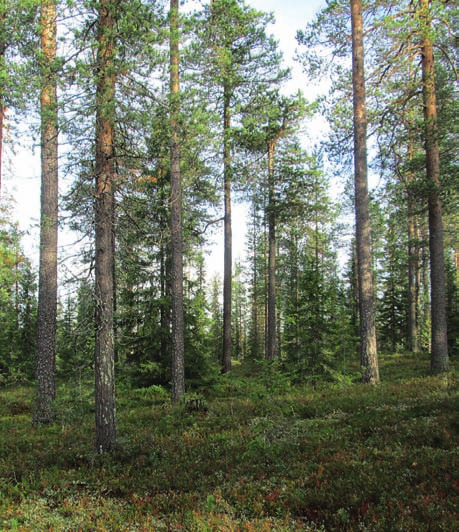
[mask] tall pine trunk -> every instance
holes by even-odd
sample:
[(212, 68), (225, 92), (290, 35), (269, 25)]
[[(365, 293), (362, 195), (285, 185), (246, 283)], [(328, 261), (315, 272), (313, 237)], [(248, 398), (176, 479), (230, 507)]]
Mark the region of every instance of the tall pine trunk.
[(357, 262), (357, 276), (359, 288), (359, 312), (361, 365), (364, 369), (362, 378), (364, 382), (374, 383), (379, 381), (379, 368), (377, 352), (372, 266), (367, 171), (367, 149), (366, 145), (367, 127), (365, 91), (362, 0), (351, 0), (352, 40), (353, 107), (354, 111), (354, 150), (355, 196), (356, 240)]
[(231, 123), (230, 112), (231, 91), (229, 87), (229, 82), (225, 80), (224, 92), (223, 133), (224, 185), (224, 257), (223, 290), (223, 341), (222, 372), (225, 373), (231, 370), (232, 342), (232, 233), (231, 204), (231, 163), (230, 140), (230, 129)]
[(58, 117), (55, 63), (57, 47), (56, 34), (57, 30), (56, 19), (56, 0), (42, 0), (40, 8), (41, 45), (41, 88), (40, 103), (41, 125), (41, 207), (40, 230), (39, 287), (37, 328), (36, 375), (38, 389), (33, 420), (34, 424), (48, 423), (52, 421), (55, 395), (57, 290), (57, 250), (58, 228)]
[(116, 78), (114, 61), (115, 57), (115, 15), (118, 3), (111, 0), (101, 0), (98, 5), (97, 50), (96, 124), (95, 157), (95, 282), (96, 309), (95, 364), (95, 397), (96, 451), (101, 452), (110, 451), (116, 446), (117, 440), (115, 396), (114, 356), (114, 336), (113, 313), (114, 305), (113, 290), (114, 286), (113, 271), (113, 241), (114, 183), (115, 93)]
[(421, 31), (422, 37), (422, 66), (425, 133), (426, 167), (426, 174), (429, 188), (428, 205), (431, 295), (431, 371), (436, 372), (448, 371), (447, 317), (446, 308), (446, 285), (444, 247), (442, 203), (440, 195), (440, 163), (438, 131), (433, 48), (431, 38), (430, 0), (420, 0)]
[(183, 306), (183, 254), (182, 231), (182, 192), (180, 166), (180, 151), (178, 117), (180, 108), (179, 79), (179, 24), (178, 15), (179, 5), (178, 0), (170, 0), (170, 90), (171, 124), (170, 154), (171, 162), (171, 259), (172, 337), (172, 402), (178, 402), (185, 392), (184, 371), (184, 329)]
[(268, 149), (268, 294), (267, 319), (266, 360), (273, 361), (276, 356), (276, 275), (276, 231), (275, 208), (274, 162), (274, 157), (275, 141), (271, 141), (267, 143)]

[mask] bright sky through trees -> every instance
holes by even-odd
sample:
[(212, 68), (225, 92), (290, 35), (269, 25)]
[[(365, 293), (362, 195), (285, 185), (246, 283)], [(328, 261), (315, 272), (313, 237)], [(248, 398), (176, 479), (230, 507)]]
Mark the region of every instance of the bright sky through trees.
[[(324, 4), (324, 0), (311, 0), (305, 3), (298, 0), (252, 0), (247, 3), (261, 11), (271, 12), (275, 13), (276, 23), (269, 29), (279, 42), (284, 58), (285, 63), (292, 69), (292, 78), (284, 86), (284, 92), (291, 94), (295, 93), (299, 90), (303, 91), (306, 98), (312, 100), (316, 96), (319, 89), (316, 84), (308, 86), (306, 75), (302, 71), (302, 66), (294, 60), (297, 46), (296, 35), (297, 30), (303, 28), (314, 16)], [(244, 256), (245, 246), (245, 221), (247, 213), (247, 205), (235, 203), (233, 207), (233, 258), (237, 261)], [(223, 237), (220, 230), (215, 236), (215, 244), (209, 264), (210, 268), (216, 272), (221, 271), (223, 260)], [(311, 124), (311, 129), (318, 130), (320, 124), (316, 120), (316, 124)]]
[[(31, 149), (26, 147), (22, 148), (15, 147), (16, 153), (11, 153), (11, 146), (7, 146), (5, 157), (5, 191), (15, 198), (15, 217), (19, 220), (21, 229), (29, 231), (29, 235), (24, 240), (26, 250), (35, 264), (38, 260), (38, 226), (40, 203), (40, 163), (39, 150), (35, 149), (33, 154)], [(301, 89), (307, 99), (313, 99), (318, 91), (316, 85), (309, 85), (306, 75), (302, 73), (302, 67), (294, 59), (297, 43), (295, 38), (297, 30), (303, 28), (307, 21), (311, 20), (324, 3), (324, 0), (310, 0), (304, 3), (297, 0), (247, 0), (248, 4), (259, 10), (275, 12), (276, 23), (271, 28), (272, 33), (279, 42), (284, 55), (284, 62), (292, 68), (292, 78), (285, 86), (285, 92), (294, 93)], [(246, 206), (235, 204), (234, 209), (234, 229), (235, 235), (233, 256), (236, 260), (243, 255), (245, 243), (244, 231), (245, 223), (236, 224), (237, 220), (244, 221)], [(220, 271), (220, 266), (223, 262), (223, 250), (219, 248), (222, 241), (221, 233), (217, 233), (211, 268)], [(72, 245), (72, 239), (66, 239), (64, 235), (60, 235), (59, 246)], [(25, 128), (23, 142), (26, 146), (32, 142), (27, 136), (27, 128)], [(67, 180), (62, 186), (69, 185)]]

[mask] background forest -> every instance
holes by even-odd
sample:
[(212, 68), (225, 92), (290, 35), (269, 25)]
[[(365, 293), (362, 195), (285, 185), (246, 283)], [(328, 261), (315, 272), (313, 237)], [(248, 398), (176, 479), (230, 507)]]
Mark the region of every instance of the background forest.
[[(210, 385), (221, 372), (248, 361), (279, 359), (294, 382), (339, 381), (361, 375), (345, 373), (347, 365), (359, 366), (359, 281), (354, 222), (354, 145), (351, 16), (349, 1), (327, 1), (307, 25), (298, 20), (296, 60), (303, 70), (303, 92), (288, 94), (287, 83), (291, 76), (276, 40), (269, 35), (273, 16), (238, 0), (183, 4), (140, 1), (64, 1), (4, 0), (0, 2), (0, 146), (11, 153), (32, 141), (41, 153), (42, 175), (40, 268), (30, 259), (12, 212), (13, 204), (2, 183), (0, 249), (0, 377), (2, 385), (38, 379), (40, 394), (48, 393), (39, 368), (45, 366), (65, 380), (77, 380), (101, 366), (109, 342), (117, 381), (131, 387), (170, 386), (178, 395)], [(371, 0), (363, 4), (368, 170), (370, 181), (371, 266), (378, 352), (431, 352), (432, 343), (432, 268), (432, 197), (436, 197), (442, 214), (447, 342), (446, 360), (459, 354), (458, 99), (457, 88), (459, 13), (456, 1), (382, 2)], [(231, 230), (242, 221), (230, 217), (233, 203), (242, 203), (247, 210), (245, 255), (233, 260)], [(428, 79), (423, 61), (428, 40), (434, 53), (435, 122), (425, 114)], [(222, 275), (209, 273), (209, 243), (223, 226), (225, 253)], [(429, 173), (429, 145), (438, 147), (439, 175)], [(308, 97), (316, 80), (325, 88), (317, 99)], [(59, 263), (59, 289), (52, 279), (52, 262)], [(52, 234), (58, 231), (66, 243), (58, 252)], [(323, 140), (313, 143), (316, 123), (322, 124)], [(56, 191), (58, 174), (63, 183), (58, 205)], [(185, 384), (175, 389), (182, 370)], [(173, 362), (181, 351), (185, 364)]]
[[(317, 4), (315, 16), (308, 9), (287, 29), (298, 50), (284, 47), (271, 34), (275, 15), (257, 9), (273, 2), (233, 0), (186, 1), (114, 0), (0, 0), (0, 526), (1, 530), (260, 531), (449, 531), (457, 529), (459, 501), (458, 447), (459, 441), (457, 360), (459, 353), (459, 128), (459, 6), (455, 0), (330, 0)], [(12, 191), (22, 166), (30, 166), (27, 199), (41, 214), (30, 234), (21, 228)], [(40, 176), (33, 180), (32, 155), (40, 158)], [(280, 19), (293, 1), (275, 4)], [(217, 264), (212, 254), (216, 240), (223, 253)], [(41, 195), (29, 193), (40, 181)]]

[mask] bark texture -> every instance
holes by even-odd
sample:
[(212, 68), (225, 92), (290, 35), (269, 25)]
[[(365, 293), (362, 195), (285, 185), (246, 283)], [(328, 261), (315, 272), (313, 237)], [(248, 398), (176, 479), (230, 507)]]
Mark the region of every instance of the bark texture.
[(172, 402), (178, 402), (185, 392), (184, 369), (184, 328), (183, 305), (183, 253), (182, 230), (182, 191), (180, 165), (180, 151), (178, 117), (180, 108), (179, 81), (179, 22), (178, 18), (179, 6), (178, 0), (170, 0), (170, 94), (171, 116), (170, 164), (171, 182), (171, 288), (172, 310)]
[(39, 284), (37, 330), (36, 375), (38, 387), (33, 421), (35, 425), (51, 422), (53, 417), (53, 403), (55, 399), (55, 391), (57, 288), (58, 202), (58, 124), (57, 95), (55, 66), (56, 52), (56, 0), (42, 0), (40, 8), (41, 42), (42, 57), (41, 62), (42, 83), (40, 98), (41, 130), (41, 207), (40, 230)]
[(98, 9), (98, 30), (96, 106), (96, 130), (95, 153), (96, 172), (95, 179), (95, 263), (96, 326), (95, 354), (96, 450), (100, 453), (111, 450), (116, 446), (117, 438), (115, 396), (114, 357), (113, 296), (114, 281), (113, 276), (113, 223), (114, 201), (113, 179), (114, 173), (114, 147), (115, 129), (114, 114), (116, 77), (114, 64), (115, 48), (115, 15), (117, 3), (110, 0), (101, 0)]
[(356, 241), (357, 263), (357, 274), (359, 290), (359, 313), (361, 365), (364, 369), (363, 374), (363, 381), (370, 383), (379, 382), (379, 368), (377, 352), (372, 265), (369, 210), (369, 203), (367, 177), (367, 149), (366, 145), (367, 127), (365, 92), (362, 0), (351, 0), (352, 37), (353, 104), (354, 114), (354, 151), (355, 197)]
[(420, 13), (422, 37), (422, 64), (426, 162), (426, 174), (429, 186), (428, 207), (430, 266), (431, 294), (431, 371), (436, 372), (448, 371), (447, 317), (446, 308), (446, 284), (444, 250), (443, 221), (440, 176), (440, 162), (438, 132), (433, 48), (431, 38), (430, 0), (420, 0)]

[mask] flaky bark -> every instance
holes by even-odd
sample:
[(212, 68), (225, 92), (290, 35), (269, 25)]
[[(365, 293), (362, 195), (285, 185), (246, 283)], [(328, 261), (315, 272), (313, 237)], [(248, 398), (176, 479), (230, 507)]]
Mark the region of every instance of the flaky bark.
[(178, 402), (185, 392), (184, 371), (184, 329), (183, 306), (183, 254), (182, 231), (182, 191), (180, 167), (180, 152), (178, 118), (180, 106), (179, 97), (179, 30), (178, 11), (179, 7), (178, 0), (170, 0), (170, 91), (171, 113), (171, 137), (170, 141), (171, 173), (171, 253), (172, 257), (171, 270), (172, 327), (172, 402)]
[(355, 195), (356, 239), (357, 263), (357, 272), (359, 292), (360, 334), (361, 365), (364, 369), (363, 376), (363, 382), (373, 383), (379, 381), (379, 368), (377, 352), (372, 266), (370, 231), (369, 204), (367, 177), (367, 151), (366, 144), (367, 126), (365, 92), (362, 5), (362, 0), (351, 0), (352, 36), (353, 101), (354, 115), (354, 149)]
[(114, 141), (115, 133), (114, 110), (116, 77), (114, 64), (115, 48), (114, 35), (116, 3), (110, 0), (101, 0), (99, 4), (98, 21), (98, 41), (97, 58), (98, 72), (96, 92), (96, 126), (95, 155), (96, 170), (95, 181), (95, 262), (96, 328), (95, 353), (96, 451), (103, 452), (111, 450), (116, 446), (117, 438), (115, 398), (113, 306), (113, 222), (114, 200), (113, 182), (114, 166)]
[(52, 421), (55, 390), (57, 291), (57, 250), (58, 228), (58, 128), (56, 74), (54, 70), (57, 46), (56, 41), (56, 0), (42, 0), (40, 14), (42, 60), (41, 64), (41, 88), (40, 103), (41, 125), (41, 207), (40, 230), (39, 286), (37, 330), (36, 375), (38, 389), (33, 420), (35, 425)]
[(442, 203), (440, 193), (440, 164), (436, 96), (433, 46), (431, 39), (430, 0), (420, 0), (420, 9), (422, 41), (422, 64), (426, 162), (426, 174), (429, 187), (428, 206), (431, 295), (431, 370), (435, 372), (448, 371), (447, 323), (446, 302), (446, 287), (444, 247)]

